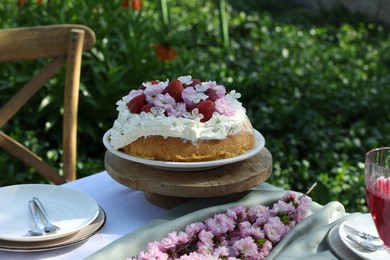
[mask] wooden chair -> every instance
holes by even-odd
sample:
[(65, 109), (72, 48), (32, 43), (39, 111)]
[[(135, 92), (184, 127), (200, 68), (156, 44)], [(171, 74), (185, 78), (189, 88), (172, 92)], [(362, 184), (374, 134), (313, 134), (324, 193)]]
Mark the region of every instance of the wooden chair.
[(54, 170), (37, 155), (17, 141), (11, 138), (0, 129), (0, 147), (12, 155), (18, 158), (35, 169), (48, 180), (56, 184), (60, 184), (76, 179), (77, 117), (79, 94), (79, 87), (82, 56), (83, 51), (88, 51), (95, 45), (95, 34), (90, 28), (80, 25), (51, 25), (49, 26), (43, 26), (9, 29), (0, 30), (0, 62), (26, 60), (47, 58), (51, 60), (0, 109), (0, 128), (2, 128), (29, 99), (63, 67), (66, 67), (66, 75), (64, 97), (63, 138), (63, 176)]

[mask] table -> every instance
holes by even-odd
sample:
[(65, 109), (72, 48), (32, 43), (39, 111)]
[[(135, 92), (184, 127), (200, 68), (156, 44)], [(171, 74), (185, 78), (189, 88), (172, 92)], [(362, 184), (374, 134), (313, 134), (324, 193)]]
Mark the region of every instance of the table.
[[(105, 226), (96, 234), (84, 243), (56, 250), (39, 252), (10, 252), (0, 251), (0, 259), (83, 259), (89, 257), (94, 260), (107, 259), (125, 259), (130, 241), (135, 238), (137, 239), (146, 234), (153, 240), (156, 229), (160, 230), (162, 225), (169, 229), (183, 219), (178, 212), (183, 210), (187, 212), (184, 219), (192, 218), (195, 214), (187, 214), (202, 208), (208, 212), (216, 211), (212, 214), (219, 212), (228, 205), (232, 206), (231, 201), (238, 205), (248, 206), (247, 203), (256, 198), (256, 204), (262, 204), (266, 201), (276, 201), (286, 191), (266, 183), (254, 187), (249, 193), (249, 197), (242, 201), (229, 199), (229, 205), (215, 197), (216, 207), (210, 207), (209, 200), (197, 200), (171, 210), (159, 207), (149, 202), (145, 197), (143, 192), (129, 188), (113, 180), (108, 173), (105, 171), (62, 185), (88, 194), (105, 210), (107, 218)], [(322, 206), (316, 202), (312, 202), (312, 214), (284, 238), (272, 252), (269, 259), (337, 259), (326, 242), (326, 237), (329, 230), (336, 224), (351, 216), (351, 214), (345, 212), (344, 208), (339, 202), (335, 201)], [(190, 224), (195, 221), (183, 221)], [(201, 210), (202, 217), (205, 211)], [(115, 257), (107, 257), (112, 254)], [(159, 225), (155, 225), (156, 221)]]
[(140, 227), (167, 212), (168, 210), (163, 208), (157, 207), (146, 200), (143, 192), (131, 189), (116, 182), (105, 171), (62, 185), (65, 187), (71, 188), (85, 193), (89, 195), (105, 210), (107, 219), (105, 225), (99, 232), (84, 243), (60, 249), (40, 252), (10, 252), (0, 251), (0, 259), (54, 259), (58, 260), (65, 259), (82, 259), (86, 257), (124, 235)]

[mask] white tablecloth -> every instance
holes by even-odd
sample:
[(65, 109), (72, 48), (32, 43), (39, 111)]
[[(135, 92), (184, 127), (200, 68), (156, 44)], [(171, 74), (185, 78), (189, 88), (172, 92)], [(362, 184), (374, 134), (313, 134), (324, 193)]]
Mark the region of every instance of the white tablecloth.
[(144, 197), (143, 192), (131, 189), (116, 182), (106, 172), (102, 172), (63, 185), (63, 186), (84, 192), (92, 197), (105, 210), (107, 219), (104, 227), (99, 232), (84, 243), (60, 249), (40, 252), (10, 252), (0, 251), (0, 259), (60, 259), (82, 259), (88, 256), (107, 245), (113, 241), (138, 228), (167, 212), (167, 210), (156, 206), (147, 201)]

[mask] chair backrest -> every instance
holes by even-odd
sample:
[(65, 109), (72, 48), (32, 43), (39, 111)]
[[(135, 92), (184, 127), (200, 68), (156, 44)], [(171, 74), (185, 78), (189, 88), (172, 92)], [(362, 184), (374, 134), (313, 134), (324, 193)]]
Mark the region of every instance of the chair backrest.
[(65, 78), (63, 132), (62, 140), (63, 160), (63, 176), (54, 170), (37, 155), (15, 140), (0, 130), (0, 146), (2, 148), (10, 154), (20, 159), (30, 166), (34, 168), (43, 176), (50, 181), (56, 184), (60, 184), (76, 179), (77, 122), (77, 118), (81, 64), (83, 51), (88, 51), (94, 46), (96, 39), (94, 32), (88, 27), (80, 25), (71, 25), (65, 24), (59, 25), (41, 26), (0, 30), (0, 62), (47, 58), (51, 60), (3, 106), (0, 111), (0, 129), (1, 129), (30, 98), (62, 68), (65, 67), (66, 71)]

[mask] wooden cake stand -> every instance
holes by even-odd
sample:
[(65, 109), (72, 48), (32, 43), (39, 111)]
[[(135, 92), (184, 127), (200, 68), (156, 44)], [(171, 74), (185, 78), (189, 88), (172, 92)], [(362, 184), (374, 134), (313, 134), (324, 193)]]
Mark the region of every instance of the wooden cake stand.
[(245, 191), (268, 179), (272, 172), (272, 156), (267, 148), (263, 148), (259, 153), (254, 156), (242, 161), (207, 170), (191, 171), (173, 171), (156, 168), (124, 159), (108, 151), (105, 153), (105, 167), (110, 176), (118, 182), (128, 187), (146, 192), (145, 197), (152, 203), (161, 207), (167, 208), (171, 208), (191, 199), (196, 198), (205, 198), (222, 196)]

